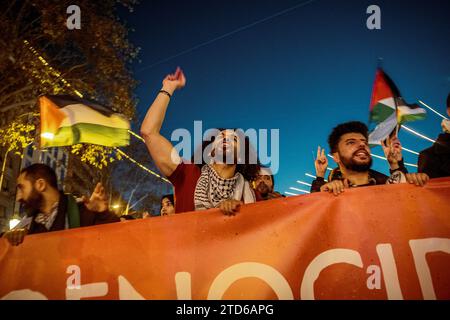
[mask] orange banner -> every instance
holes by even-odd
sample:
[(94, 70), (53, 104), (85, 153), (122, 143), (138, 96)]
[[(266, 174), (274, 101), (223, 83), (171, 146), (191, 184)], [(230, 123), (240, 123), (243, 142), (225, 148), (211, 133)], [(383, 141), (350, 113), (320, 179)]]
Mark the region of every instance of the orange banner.
[(320, 193), (256, 203), (242, 207), (240, 213), (233, 217), (224, 216), (216, 209), (205, 212), (196, 212), (27, 236), (21, 246), (13, 247), (3, 238), (0, 242), (0, 298), (9, 299), (450, 299), (450, 178), (431, 180), (424, 188), (408, 185), (377, 186), (348, 190), (338, 196)]

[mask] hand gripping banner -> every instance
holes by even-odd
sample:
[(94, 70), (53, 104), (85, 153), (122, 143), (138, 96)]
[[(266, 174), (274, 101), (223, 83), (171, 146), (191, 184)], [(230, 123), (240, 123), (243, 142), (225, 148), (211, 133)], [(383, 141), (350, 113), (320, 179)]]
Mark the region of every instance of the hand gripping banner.
[(131, 221), (28, 236), (20, 246), (14, 248), (4, 239), (0, 239), (0, 298), (5, 299), (305, 299), (450, 299), (450, 178), (433, 179), (423, 188), (407, 184), (366, 187), (348, 190), (338, 196), (322, 193), (279, 199), (243, 206), (238, 214), (232, 217), (224, 216), (218, 209)]

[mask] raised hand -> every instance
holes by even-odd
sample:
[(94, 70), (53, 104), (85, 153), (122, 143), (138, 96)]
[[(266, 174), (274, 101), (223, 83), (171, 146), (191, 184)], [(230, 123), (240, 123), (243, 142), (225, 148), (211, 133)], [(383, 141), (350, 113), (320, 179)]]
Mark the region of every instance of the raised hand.
[(180, 89), (184, 87), (186, 83), (186, 79), (184, 74), (180, 67), (177, 67), (175, 73), (170, 74), (165, 77), (162, 83), (163, 85), (163, 90), (167, 90), (171, 95), (175, 90)]
[(386, 157), (391, 169), (396, 169), (398, 168), (398, 164), (402, 159), (402, 147), (400, 141), (397, 136), (393, 138), (389, 138), (384, 141), (381, 141), (381, 145), (383, 149), (385, 156)]
[(87, 197), (83, 197), (83, 200), (84, 204), (88, 210), (95, 212), (103, 212), (107, 210), (108, 208), (108, 201), (105, 190), (102, 184), (98, 182), (90, 198), (88, 200)]
[(325, 149), (321, 149), (321, 148), (322, 147), (318, 146), (316, 159), (314, 163), (316, 172), (316, 176), (319, 177), (324, 178), (328, 166), (328, 162), (327, 157), (325, 154)]

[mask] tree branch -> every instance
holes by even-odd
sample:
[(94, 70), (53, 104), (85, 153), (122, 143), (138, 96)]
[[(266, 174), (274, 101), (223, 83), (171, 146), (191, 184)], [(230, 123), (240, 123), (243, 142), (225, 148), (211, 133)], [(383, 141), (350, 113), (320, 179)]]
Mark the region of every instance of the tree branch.
[(31, 105), (36, 103), (37, 99), (38, 98), (34, 98), (26, 101), (19, 102), (5, 106), (0, 108), (0, 112), (5, 112), (13, 108), (20, 106), (27, 105)]

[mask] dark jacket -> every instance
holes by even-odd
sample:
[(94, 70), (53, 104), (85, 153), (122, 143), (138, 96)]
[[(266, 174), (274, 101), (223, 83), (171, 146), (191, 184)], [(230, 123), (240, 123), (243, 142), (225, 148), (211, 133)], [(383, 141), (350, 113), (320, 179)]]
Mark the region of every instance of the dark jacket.
[[(35, 222), (33, 217), (33, 219), (27, 234), (31, 234), (63, 230), (65, 229), (66, 216), (68, 211), (69, 196), (61, 192), (58, 207), (57, 215), (50, 230), (47, 230), (44, 225)], [(79, 226), (81, 227), (114, 222), (120, 222), (120, 219), (115, 215), (107, 211), (101, 213), (93, 212), (87, 209), (83, 203), (77, 203), (79, 215)]]
[[(389, 177), (375, 170), (369, 169), (369, 184), (365, 185), (359, 185), (358, 187), (373, 185), (386, 184)], [(320, 187), (327, 183), (322, 177), (317, 177), (312, 183), (311, 190), (310, 188), (311, 193), (316, 192), (320, 192)], [(328, 181), (343, 180), (342, 174), (339, 168), (335, 168), (330, 173), (328, 177)], [(399, 171), (403, 172), (405, 174), (409, 173), (404, 165), (403, 159), (399, 163), (399, 168), (394, 170), (389, 169), (391, 176), (394, 172)]]
[(434, 178), (450, 176), (450, 133), (443, 133), (445, 134), (440, 134), (437, 140), (431, 147), (424, 150), (420, 152), (418, 162), (418, 172), (425, 173), (431, 178)]

